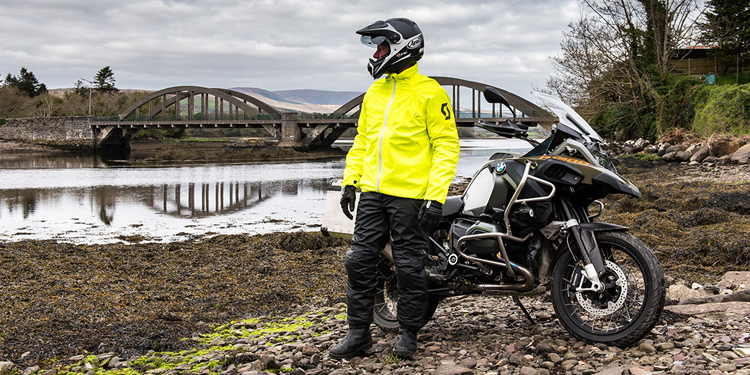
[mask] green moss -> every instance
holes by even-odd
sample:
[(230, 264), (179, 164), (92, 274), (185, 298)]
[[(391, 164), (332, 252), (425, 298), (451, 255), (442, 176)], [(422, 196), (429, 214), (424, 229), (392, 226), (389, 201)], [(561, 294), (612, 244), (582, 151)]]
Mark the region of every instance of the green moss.
[[(216, 327), (213, 333), (203, 335), (199, 341), (204, 344), (212, 342), (215, 338), (220, 338), (223, 340), (239, 338), (262, 338), (274, 333), (283, 332), (294, 332), (301, 328), (306, 328), (314, 324), (305, 317), (298, 317), (294, 318), (284, 318), (277, 322), (271, 322), (263, 324), (257, 319), (251, 319), (240, 321), (252, 329), (249, 329), (237, 322), (227, 324)], [(293, 341), (298, 339), (300, 335), (286, 335), (275, 339), (276, 342)]]
[(100, 367), (100, 363), (99, 359), (96, 356), (90, 355), (83, 360), (83, 365), (88, 364), (89, 364), (95, 368)]
[(143, 356), (129, 363), (132, 366), (146, 366), (149, 361), (149, 357)]

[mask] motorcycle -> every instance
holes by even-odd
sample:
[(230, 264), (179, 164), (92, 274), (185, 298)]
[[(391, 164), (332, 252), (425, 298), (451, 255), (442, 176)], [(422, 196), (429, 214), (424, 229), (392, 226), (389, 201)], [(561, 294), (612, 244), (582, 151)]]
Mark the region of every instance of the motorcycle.
[[(548, 138), (540, 142), (528, 137), (528, 126), (517, 122), (513, 108), (500, 92), (492, 87), (484, 90), (486, 101), (507, 107), (514, 114), (513, 119), (498, 123), (478, 122), (477, 126), (503, 137), (523, 139), (534, 147), (521, 157), (498, 152), (476, 172), (462, 196), (449, 196), (443, 205), (443, 223), (430, 235), (426, 271), (429, 288), (425, 314), (426, 322), (432, 317), (441, 301), (449, 297), (472, 294), (509, 295), (516, 302), (529, 320), (535, 322), (518, 298), (549, 292), (557, 319), (573, 337), (588, 342), (627, 347), (641, 340), (660, 320), (666, 295), (663, 271), (653, 252), (623, 226), (597, 221), (605, 208), (600, 200), (610, 194), (623, 194), (641, 198), (638, 188), (618, 174), (611, 160), (601, 147), (602, 139), (577, 113), (554, 96), (534, 92), (559, 119)], [(377, 292), (374, 309), (374, 323), (383, 330), (395, 332), (398, 328), (396, 313), (398, 304), (397, 279), (390, 247), (386, 246), (379, 259)], [(324, 234), (351, 237), (354, 223), (343, 216), (339, 205), (340, 187), (334, 183), (329, 189), (322, 229)]]

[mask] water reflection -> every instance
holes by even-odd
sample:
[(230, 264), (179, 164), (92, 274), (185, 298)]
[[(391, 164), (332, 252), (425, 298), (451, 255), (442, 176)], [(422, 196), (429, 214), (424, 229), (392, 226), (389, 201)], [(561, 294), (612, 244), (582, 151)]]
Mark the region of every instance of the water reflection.
[[(10, 195), (7, 199), (6, 203), (8, 212), (11, 216), (20, 211), (23, 219), (27, 219), (36, 209), (38, 197), (34, 190), (26, 190)], [(2, 213), (0, 211), (0, 217), (2, 217)]]
[(108, 166), (106, 162), (92, 155), (80, 156), (73, 156), (69, 155), (49, 157), (36, 154), (29, 155), (25, 154), (13, 154), (9, 155), (0, 155), (0, 169), (53, 169), (60, 168), (64, 169), (77, 168), (102, 168)]
[[(229, 212), (253, 208), (277, 193), (277, 189), (271, 189), (267, 187), (264, 195), (263, 183), (258, 182), (252, 183), (229, 182), (231, 183), (218, 182), (214, 184), (203, 183), (198, 186), (198, 195), (195, 183), (189, 183), (185, 186), (180, 184), (172, 186), (166, 185), (151, 188), (146, 204), (153, 210), (175, 217), (189, 217), (196, 218), (223, 214)], [(281, 192), (287, 195), (297, 195), (297, 190), (299, 186), (299, 181), (283, 181)]]

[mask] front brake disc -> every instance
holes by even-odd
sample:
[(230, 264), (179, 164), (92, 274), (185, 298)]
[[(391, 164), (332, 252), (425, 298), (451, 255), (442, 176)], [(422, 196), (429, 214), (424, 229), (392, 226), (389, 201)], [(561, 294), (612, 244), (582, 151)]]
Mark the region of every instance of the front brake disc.
[(605, 262), (605, 269), (616, 277), (615, 284), (619, 289), (617, 295), (609, 301), (604, 301), (605, 306), (597, 301), (588, 298), (589, 292), (576, 292), (575, 295), (578, 302), (585, 311), (596, 316), (605, 316), (610, 315), (620, 309), (625, 303), (628, 293), (628, 288), (627, 277), (621, 268), (614, 262), (607, 260)]

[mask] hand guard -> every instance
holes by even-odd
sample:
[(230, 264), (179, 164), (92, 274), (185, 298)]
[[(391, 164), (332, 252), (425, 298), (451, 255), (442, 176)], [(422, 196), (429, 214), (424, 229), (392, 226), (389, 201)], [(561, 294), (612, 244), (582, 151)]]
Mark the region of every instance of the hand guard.
[(342, 191), (342, 196), (340, 202), (341, 207), (344, 214), (351, 220), (354, 218), (351, 212), (353, 212), (355, 208), (356, 196), (356, 188), (351, 185), (346, 185)]
[(429, 234), (437, 229), (442, 220), (442, 204), (436, 201), (425, 201), (422, 205), (419, 212), (418, 217), (419, 225)]

